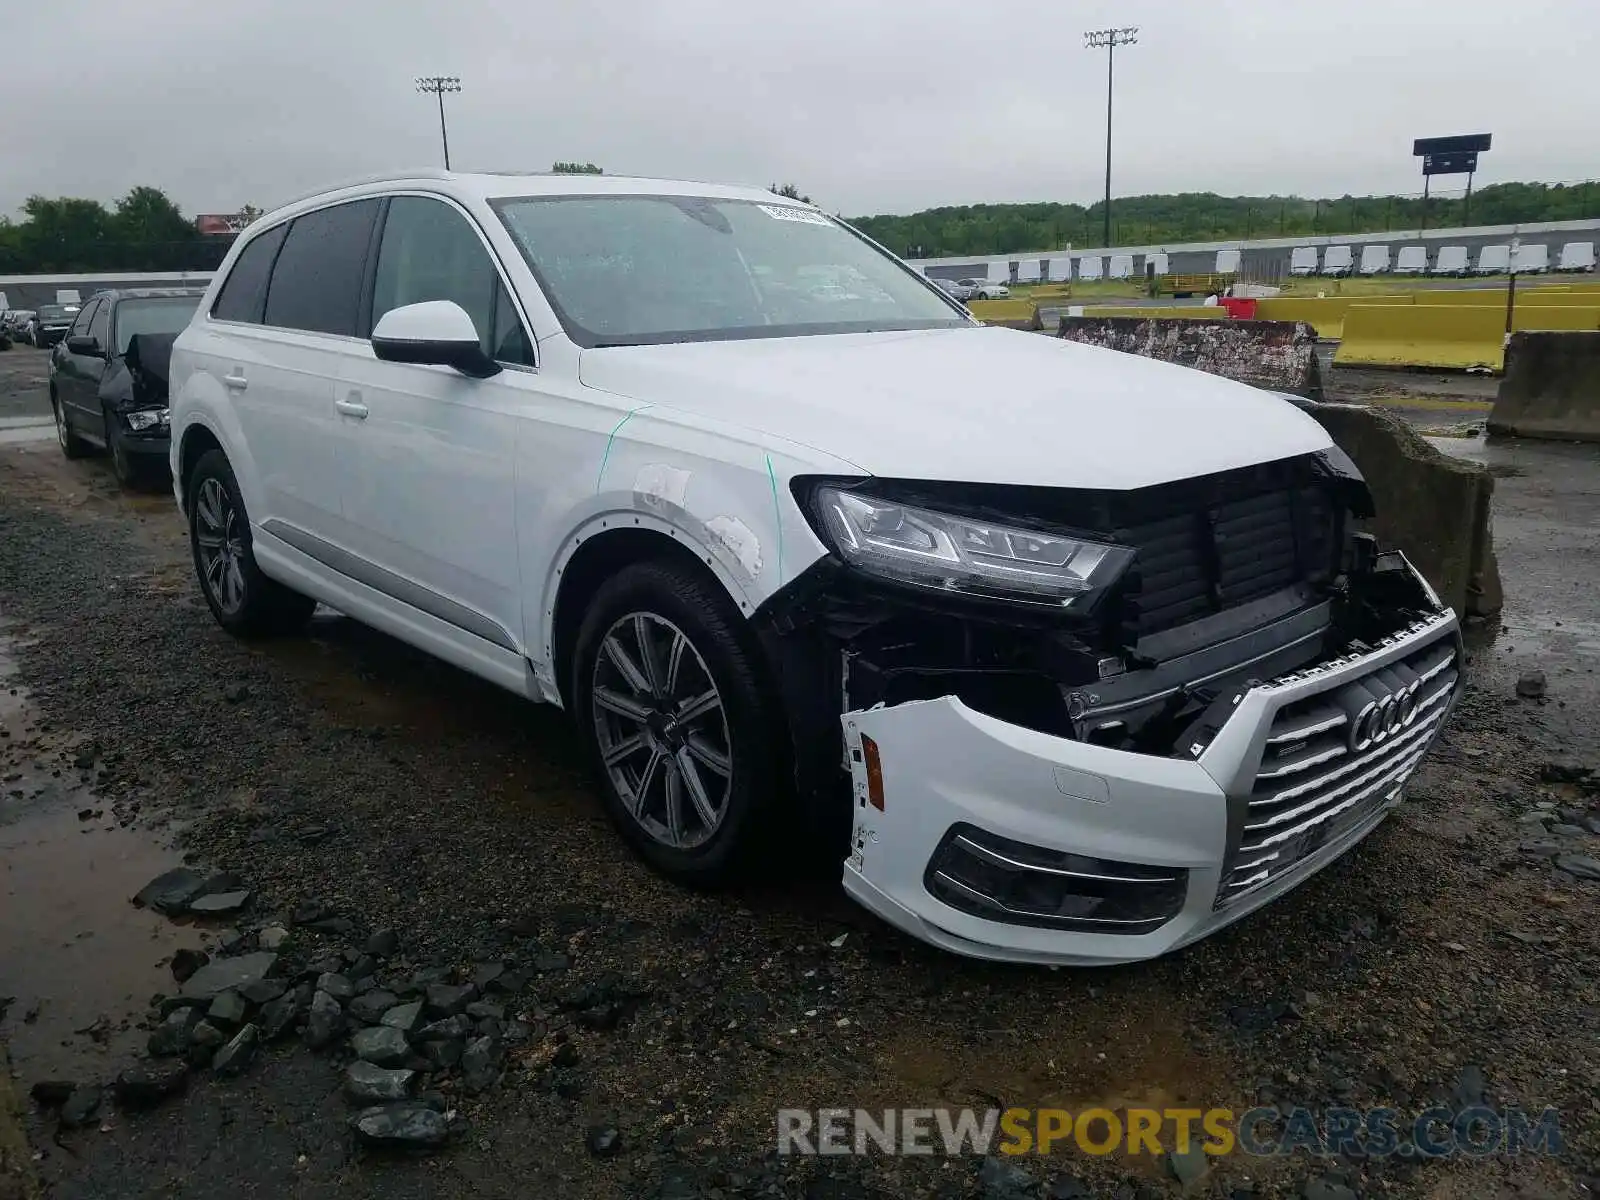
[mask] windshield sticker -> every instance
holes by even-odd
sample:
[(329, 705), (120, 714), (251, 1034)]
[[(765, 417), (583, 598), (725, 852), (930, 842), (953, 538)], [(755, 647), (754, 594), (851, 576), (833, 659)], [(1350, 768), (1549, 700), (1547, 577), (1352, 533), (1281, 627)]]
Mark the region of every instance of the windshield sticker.
[(826, 226), (831, 225), (831, 221), (823, 214), (800, 208), (763, 204), (758, 204), (757, 207), (774, 219)]

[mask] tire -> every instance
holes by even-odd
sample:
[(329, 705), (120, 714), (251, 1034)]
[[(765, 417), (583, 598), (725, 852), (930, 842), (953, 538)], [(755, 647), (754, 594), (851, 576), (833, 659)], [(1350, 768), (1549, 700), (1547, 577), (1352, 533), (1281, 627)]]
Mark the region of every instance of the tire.
[(65, 458), (72, 460), (84, 458), (91, 452), (91, 447), (78, 436), (68, 423), (63, 405), (52, 387), (50, 398), (57, 431), (58, 443)]
[(193, 469), (186, 493), (192, 556), (201, 590), (217, 622), (228, 632), (240, 637), (261, 637), (296, 631), (305, 625), (316, 603), (263, 574), (254, 559), (249, 519), (238, 484), (227, 458), (220, 450), (212, 450), (203, 455)]
[(121, 436), (118, 424), (110, 411), (105, 411), (103, 415), (105, 442), (113, 473), (119, 485), (126, 489), (136, 489), (142, 481), (140, 471), (128, 452)]
[[(670, 561), (644, 561), (627, 566), (603, 583), (589, 605), (568, 667), (573, 714), (597, 772), (607, 813), (623, 837), (651, 867), (674, 881), (693, 887), (714, 887), (744, 878), (769, 844), (788, 774), (774, 705), (761, 686), (756, 654), (731, 604), (714, 582)], [(610, 651), (620, 648), (638, 682), (647, 666), (639, 641), (641, 625), (654, 650), (651, 679), (665, 682), (653, 692), (629, 686), (630, 672)], [(709, 712), (690, 717), (710, 695), (715, 705)], [(631, 752), (622, 752), (630, 741), (640, 742)], [(619, 704), (636, 710), (624, 716)], [(671, 817), (675, 793), (677, 818)]]

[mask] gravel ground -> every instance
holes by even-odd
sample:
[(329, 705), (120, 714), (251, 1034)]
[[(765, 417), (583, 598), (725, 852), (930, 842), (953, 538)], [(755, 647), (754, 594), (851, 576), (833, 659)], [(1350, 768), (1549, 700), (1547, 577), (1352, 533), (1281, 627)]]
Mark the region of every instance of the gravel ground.
[[(496, 1086), (470, 1096), (449, 1080), (443, 1104), (457, 1114), (452, 1146), (430, 1159), (393, 1159), (354, 1147), (338, 1085), (348, 1052), (316, 1055), (291, 1039), (272, 1045), (240, 1079), (198, 1073), (184, 1095), (147, 1114), (112, 1110), (72, 1132), (38, 1109), (29, 1117), (38, 1173), (50, 1197), (379, 1196), (1131, 1196), (1179, 1194), (1165, 1160), (1060, 1155), (985, 1166), (979, 1159), (778, 1159), (772, 1151), (778, 1106), (1126, 1106), (1389, 1105), (1405, 1112), (1466, 1099), (1562, 1111), (1564, 1154), (1437, 1161), (1224, 1158), (1189, 1194), (1281, 1196), (1567, 1196), (1586, 1193), (1600, 1169), (1600, 1000), (1594, 979), (1600, 890), (1517, 848), (1535, 834), (1596, 855), (1600, 836), (1544, 833), (1562, 814), (1530, 815), (1540, 801), (1590, 811), (1578, 787), (1539, 782), (1542, 763), (1596, 749), (1572, 737), (1588, 725), (1561, 710), (1568, 672), (1591, 673), (1595, 644), (1548, 646), (1549, 701), (1518, 701), (1511, 690), (1520, 662), (1501, 645), (1476, 649), (1464, 705), (1400, 811), (1361, 847), (1277, 904), (1190, 951), (1132, 969), (1056, 972), (973, 964), (910, 942), (847, 903), (833, 878), (777, 862), (772, 886), (729, 895), (687, 894), (643, 871), (606, 827), (561, 715), (516, 700), (335, 615), (319, 616), (308, 638), (244, 647), (216, 629), (192, 583), (182, 530), (167, 497), (121, 494), (100, 462), (65, 464), (49, 442), (0, 449), (0, 633), (17, 666), (11, 723), (1, 751), (0, 830), (80, 809), (105, 836), (139, 836), (155, 864), (173, 843), (191, 863), (238, 873), (254, 893), (239, 928), (253, 931), (310, 903), (351, 922), (342, 933), (296, 927), (283, 953), (291, 971), (392, 928), (401, 946), (379, 969), (386, 987), (431, 966), (469, 978), (487, 962), (529, 973), (505, 1001), (519, 1028)], [(213, 946), (223, 928), (111, 935), (97, 950), (111, 975), (161, 967), (180, 939)], [(37, 993), (26, 964), (0, 957), (1, 1039), (17, 1041)], [(48, 896), (34, 906), (40, 952), (78, 933)], [(107, 1083), (125, 1061), (102, 1051), (64, 1060), (83, 1083)], [(112, 1031), (144, 1036), (145, 998), (106, 1015)], [(608, 1156), (585, 1144), (601, 1125), (621, 1134)], [(72, 829), (35, 845), (93, 839)], [(38, 1077), (19, 1059), (23, 1094)], [(72, 1045), (98, 1036), (64, 1029)]]

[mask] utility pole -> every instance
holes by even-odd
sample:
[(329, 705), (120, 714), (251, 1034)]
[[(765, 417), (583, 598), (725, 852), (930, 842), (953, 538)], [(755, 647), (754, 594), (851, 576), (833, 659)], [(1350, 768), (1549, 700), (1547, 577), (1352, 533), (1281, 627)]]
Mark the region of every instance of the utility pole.
[(420, 93), (435, 94), (438, 99), (441, 133), (445, 169), (450, 169), (448, 139), (443, 96), (447, 92), (458, 93), (462, 90), (459, 77), (430, 76), (416, 78), (416, 87)]
[(1112, 105), (1114, 74), (1114, 53), (1117, 46), (1136, 44), (1139, 31), (1138, 27), (1122, 27), (1085, 32), (1085, 48), (1093, 50), (1104, 48), (1108, 50), (1108, 75), (1104, 239), (1104, 246), (1109, 249), (1112, 245), (1111, 206), (1112, 118)]

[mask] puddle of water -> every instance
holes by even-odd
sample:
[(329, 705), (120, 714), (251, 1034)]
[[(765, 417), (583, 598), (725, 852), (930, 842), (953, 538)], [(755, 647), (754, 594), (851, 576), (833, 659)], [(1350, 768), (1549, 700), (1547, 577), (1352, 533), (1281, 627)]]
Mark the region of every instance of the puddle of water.
[(201, 930), (175, 926), (158, 915), (130, 905), (129, 898), (156, 875), (181, 861), (141, 831), (119, 827), (110, 806), (79, 782), (70, 757), (60, 758), (62, 743), (37, 729), (24, 691), (17, 686), (8, 640), (0, 636), (0, 773), (0, 1036), (26, 1082), (47, 1078), (106, 1081), (141, 1048), (147, 1034), (134, 1026), (155, 993), (172, 994), (175, 984), (162, 962), (181, 946), (199, 946)]

